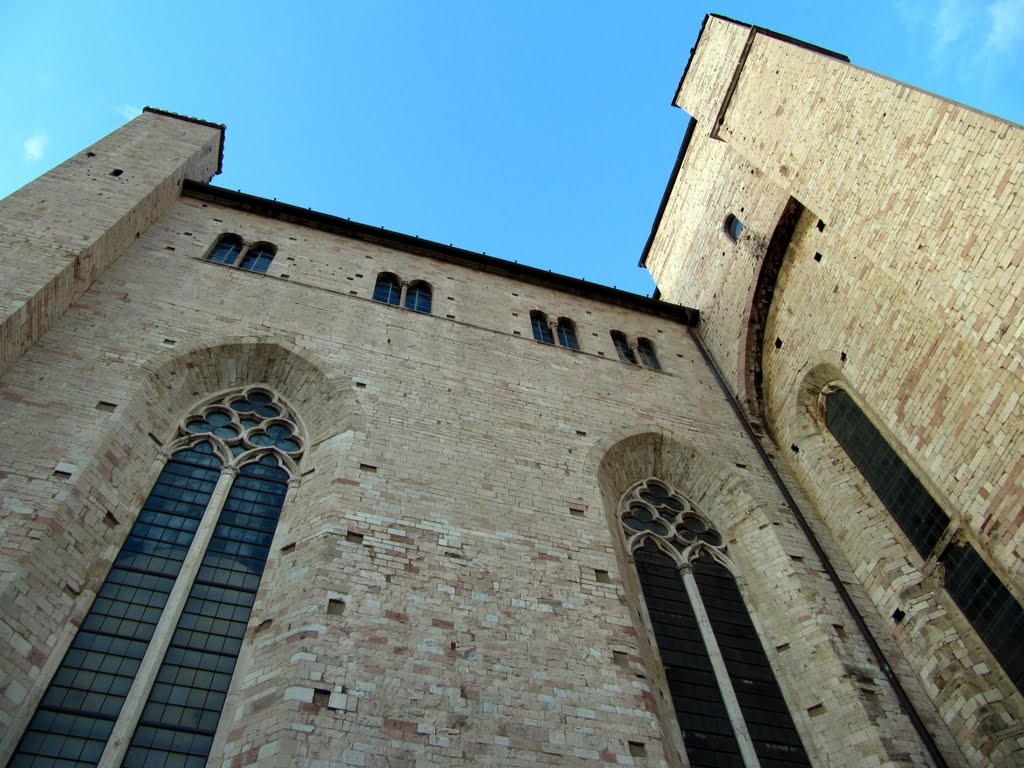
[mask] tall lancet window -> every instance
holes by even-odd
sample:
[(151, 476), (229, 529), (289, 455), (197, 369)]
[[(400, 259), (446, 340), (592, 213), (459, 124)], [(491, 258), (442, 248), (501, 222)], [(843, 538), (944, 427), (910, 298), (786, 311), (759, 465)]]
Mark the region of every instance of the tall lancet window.
[(634, 486), (624, 497), (620, 510), (620, 519), (628, 550), (636, 567), (691, 768), (751, 768), (755, 766), (810, 766), (809, 762), (737, 585), (735, 567), (728, 556), (723, 537), (690, 501), (659, 480), (652, 479)]
[(217, 396), (196, 408), (181, 422), (168, 459), (11, 759), (10, 766), (96, 766), (103, 756), (105, 764), (179, 766), (198, 768), (206, 764), (285, 497), (304, 447), (299, 425), (285, 404), (266, 388), (252, 387)]

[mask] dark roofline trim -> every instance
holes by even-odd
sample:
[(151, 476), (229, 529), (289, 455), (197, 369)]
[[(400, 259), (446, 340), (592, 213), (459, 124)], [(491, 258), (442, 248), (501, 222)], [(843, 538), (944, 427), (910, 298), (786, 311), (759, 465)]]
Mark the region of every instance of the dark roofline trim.
[(183, 194), (193, 198), (362, 241), (382, 245), (414, 254), (447, 262), (589, 298), (596, 299), (696, 327), (700, 313), (695, 309), (660, 301), (618, 289), (420, 238), (283, 203), (190, 180), (184, 180)]
[(812, 52), (831, 57), (846, 63), (850, 63), (850, 59), (845, 55), (769, 29), (751, 24), (719, 14), (709, 13), (704, 18), (696, 41), (693, 48), (691, 48), (690, 55), (676, 91), (676, 101), (683, 83), (693, 61), (694, 55), (701, 41), (709, 19), (714, 18), (754, 30), (757, 33), (803, 48)]
[(226, 128), (226, 124), (220, 124), (198, 118), (183, 115), (147, 106), (145, 106), (142, 111), (197, 124), (220, 130), (220, 137), (219, 154), (216, 174), (220, 174), (223, 169), (224, 152)]
[(650, 232), (639, 261), (638, 266), (645, 267), (647, 259), (660, 225), (685, 156), (694, 134), (697, 122), (695, 118), (691, 116), (673, 168), (671, 172)]
[[(718, 14), (707, 14), (702, 21), (701, 28), (679, 82), (673, 104), (675, 104), (701, 41), (709, 19), (714, 18), (751, 29), (760, 34), (824, 55), (849, 63), (849, 58), (844, 55), (768, 29), (756, 26)], [(657, 232), (659, 228), (684, 158), (696, 128), (696, 120), (691, 116), (673, 169), (671, 173), (650, 233), (639, 260), (639, 266), (644, 267)]]

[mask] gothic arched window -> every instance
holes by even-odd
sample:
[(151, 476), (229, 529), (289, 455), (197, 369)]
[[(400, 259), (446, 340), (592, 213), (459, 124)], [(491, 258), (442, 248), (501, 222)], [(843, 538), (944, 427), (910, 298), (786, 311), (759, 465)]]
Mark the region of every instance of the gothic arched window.
[(534, 339), (539, 342), (550, 345), (554, 343), (553, 334), (546, 315), (544, 313), (535, 310), (530, 313), (532, 331)]
[(385, 304), (397, 306), (400, 302), (401, 285), (397, 276), (392, 273), (384, 272), (379, 274), (377, 279), (372, 297), (373, 300)]
[[(45, 765), (95, 766), (106, 749), (108, 762), (115, 764), (205, 766), (281, 510), (304, 447), (298, 424), (286, 406), (267, 389), (254, 387), (228, 392), (204, 403), (181, 422), (167, 461), (18, 745), (10, 766)], [(189, 589), (171, 593), (180, 578), (189, 580)], [(130, 695), (141, 707), (123, 707)], [(107, 743), (115, 730), (126, 738)], [(157, 633), (160, 620), (171, 630)]]
[(423, 281), (415, 281), (409, 285), (405, 301), (405, 308), (415, 311), (430, 314), (432, 306), (432, 291), (430, 285)]
[(559, 344), (566, 348), (578, 351), (580, 349), (576, 327), (573, 321), (563, 317), (558, 319), (557, 328), (557, 333)]
[(763, 765), (809, 766), (810, 764), (737, 585), (734, 566), (726, 553), (726, 541), (692, 502), (659, 480), (650, 479), (633, 487), (624, 497), (618, 513), (627, 547), (637, 571), (690, 765), (694, 768), (726, 766), (741, 768)]
[(244, 246), (242, 238), (236, 234), (230, 233), (220, 236), (213, 248), (205, 258), (209, 261), (222, 264), (233, 265), (241, 252)]
[(262, 242), (254, 244), (250, 247), (243, 257), (239, 265), (239, 269), (260, 273), (266, 273), (275, 255), (277, 250), (275, 246), (269, 243)]

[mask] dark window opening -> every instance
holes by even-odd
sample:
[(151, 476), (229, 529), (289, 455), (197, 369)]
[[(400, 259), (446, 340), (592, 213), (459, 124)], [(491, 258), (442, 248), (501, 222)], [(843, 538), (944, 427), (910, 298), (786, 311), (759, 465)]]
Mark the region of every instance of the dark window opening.
[(567, 318), (559, 318), (557, 326), (557, 332), (559, 344), (566, 348), (574, 350), (580, 349), (575, 323)]
[(372, 297), (373, 300), (382, 303), (395, 306), (399, 305), (400, 299), (400, 282), (397, 276), (391, 273), (379, 273)]
[[(923, 558), (930, 557), (949, 526), (951, 520), (848, 394), (841, 389), (826, 395), (826, 422), (829, 429), (891, 515)], [(951, 545), (938, 558), (945, 568), (944, 584), (951, 597), (1018, 689), (1024, 693), (1024, 655), (1019, 640), (1024, 636), (1024, 609), (971, 545)], [(892, 619), (899, 621), (906, 615), (898, 608)]]
[(531, 325), (534, 339), (538, 342), (551, 345), (554, 343), (553, 334), (546, 315), (538, 311), (531, 311), (530, 315), (531, 321)]
[(243, 257), (239, 266), (241, 269), (258, 273), (266, 273), (276, 253), (276, 248), (272, 245), (268, 243), (258, 243), (253, 245)]
[(729, 214), (726, 218), (724, 224), (724, 230), (728, 237), (734, 242), (737, 242), (744, 228), (744, 223), (733, 214)]
[(1020, 651), (1021, 640), (1024, 636), (1024, 609), (973, 548), (967, 545), (959, 546), (948, 547), (940, 559), (945, 567), (945, 586), (956, 604), (1004, 669), (1018, 690), (1024, 692), (1024, 652)]
[(838, 390), (826, 395), (826, 422), (829, 429), (923, 559), (929, 557), (949, 524), (949, 518), (913, 473), (900, 458), (847, 392)]
[(432, 291), (430, 285), (422, 281), (412, 282), (408, 289), (405, 304), (405, 308), (418, 312), (430, 314), (432, 306)]
[(224, 234), (219, 238), (214, 247), (207, 256), (207, 260), (216, 263), (231, 265), (235, 262), (242, 250), (243, 244), (242, 238), (235, 234)]
[(661, 366), (655, 351), (653, 343), (649, 339), (643, 338), (639, 338), (637, 342), (637, 352), (643, 365), (652, 370), (661, 371)]
[(625, 335), (619, 331), (611, 331), (611, 337), (619, 357), (620, 361), (631, 364), (636, 365), (637, 361), (636, 357)]
[[(751, 746), (761, 765), (802, 767), (810, 764), (776, 679), (731, 570), (723, 562), (727, 559), (725, 540), (709, 523), (664, 483), (652, 479), (634, 489), (624, 501), (619, 517), (634, 561), (689, 762), (694, 768), (744, 767), (740, 744)], [(715, 672), (708, 648), (715, 646), (721, 651), (726, 673)], [(692, 581), (682, 572), (682, 563), (689, 564)], [(705, 613), (709, 623), (702, 626), (697, 617)], [(746, 734), (732, 724), (742, 720)], [(730, 703), (729, 693), (735, 694), (735, 704)]]

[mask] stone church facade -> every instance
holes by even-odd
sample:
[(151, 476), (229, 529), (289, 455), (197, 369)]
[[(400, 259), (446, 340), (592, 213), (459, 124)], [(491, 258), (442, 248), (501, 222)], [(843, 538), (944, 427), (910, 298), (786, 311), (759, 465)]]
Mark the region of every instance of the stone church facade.
[(1022, 516), (1022, 183), (1024, 135), (1020, 128), (858, 69), (837, 55), (723, 18), (707, 17), (676, 99), (693, 118), (643, 257), (660, 290), (654, 300), (209, 185), (222, 163), (224, 127), (152, 109), (4, 200), (0, 209), (0, 391), (4, 440), (0, 444), (0, 760), (9, 765), (451, 766), (464, 765), (1011, 766), (1024, 759)]

